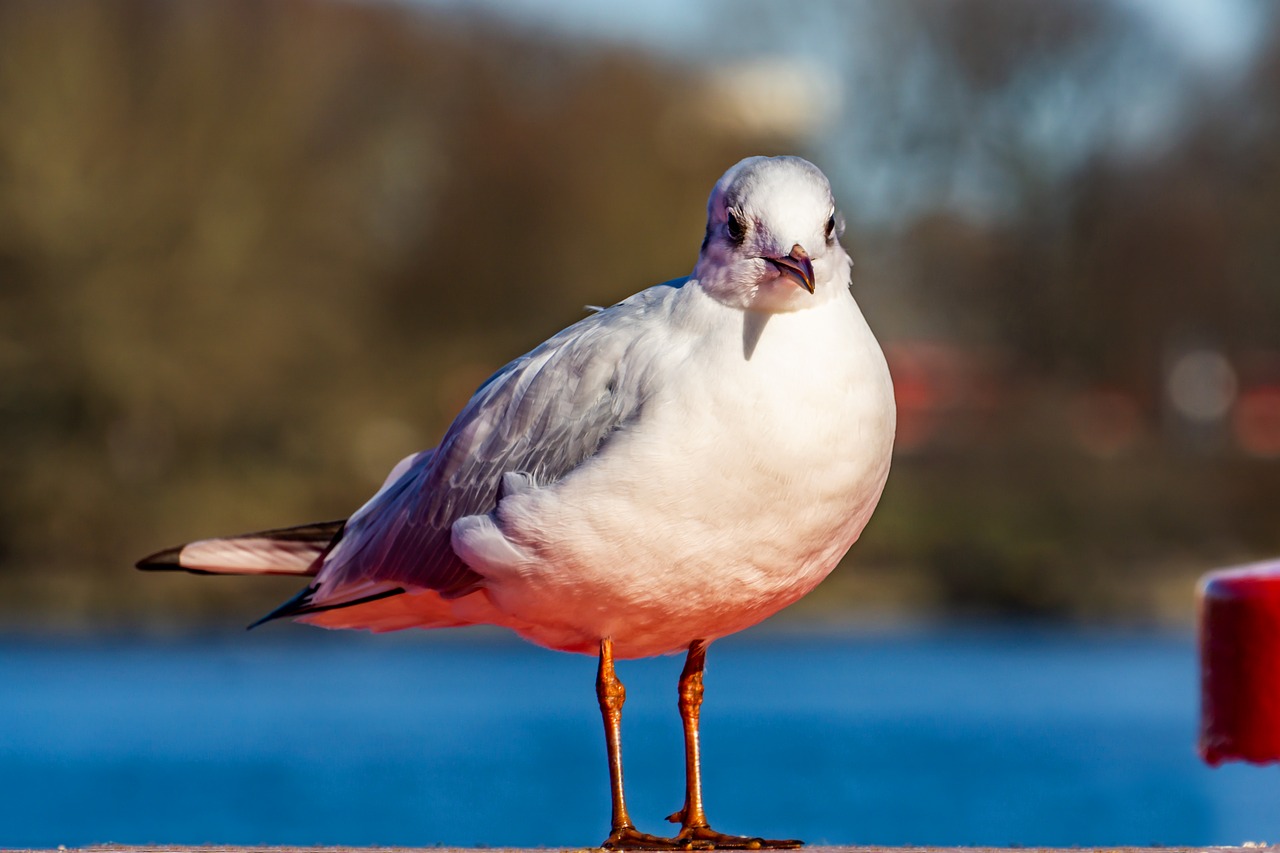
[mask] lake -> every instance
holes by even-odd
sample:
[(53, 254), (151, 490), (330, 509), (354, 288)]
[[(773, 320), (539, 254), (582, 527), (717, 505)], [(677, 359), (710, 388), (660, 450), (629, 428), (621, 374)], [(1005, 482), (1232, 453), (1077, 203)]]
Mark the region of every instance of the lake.
[[(609, 797), (592, 659), (550, 652), (486, 631), (372, 637), (283, 625), (181, 638), (0, 638), (0, 847), (100, 843), (582, 846), (598, 843), (607, 834)], [(712, 824), (721, 830), (834, 843), (910, 845), (1209, 845), (1280, 840), (1280, 774), (1273, 768), (1203, 766), (1193, 752), (1198, 704), (1194, 638), (1188, 634), (981, 626), (806, 630), (783, 624), (720, 641), (709, 650), (703, 725), (706, 802)], [(629, 694), (623, 720), (628, 803), (641, 830), (667, 832), (663, 817), (682, 802), (681, 737), (674, 696), (679, 657), (619, 664)]]

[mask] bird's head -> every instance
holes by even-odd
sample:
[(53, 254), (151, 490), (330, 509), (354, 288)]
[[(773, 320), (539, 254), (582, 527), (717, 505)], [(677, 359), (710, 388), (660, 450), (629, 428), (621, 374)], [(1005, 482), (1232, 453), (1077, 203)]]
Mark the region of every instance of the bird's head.
[(797, 156), (746, 158), (729, 169), (716, 184), (709, 199), (706, 235), (693, 276), (705, 291), (726, 304), (772, 312), (799, 310), (827, 301), (849, 285), (851, 261), (838, 241), (844, 230), (843, 218), (836, 209), (828, 180), (816, 166)]

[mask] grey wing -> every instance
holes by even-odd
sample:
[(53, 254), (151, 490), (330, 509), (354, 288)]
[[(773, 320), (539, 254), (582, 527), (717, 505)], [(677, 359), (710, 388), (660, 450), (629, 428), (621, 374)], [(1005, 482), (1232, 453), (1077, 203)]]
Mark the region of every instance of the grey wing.
[(500, 370), (478, 390), (434, 452), (419, 459), (400, 478), (360, 512), (316, 579), (316, 585), (365, 587), (372, 581), (438, 590), (447, 596), (465, 594), (483, 580), (456, 556), (450, 545), (451, 526), (460, 517), (491, 512), (500, 500), (504, 474), (520, 474), (539, 487), (556, 482), (596, 453), (609, 437), (637, 416), (647, 397), (646, 337), (668, 308), (679, 282), (651, 288), (573, 325)]

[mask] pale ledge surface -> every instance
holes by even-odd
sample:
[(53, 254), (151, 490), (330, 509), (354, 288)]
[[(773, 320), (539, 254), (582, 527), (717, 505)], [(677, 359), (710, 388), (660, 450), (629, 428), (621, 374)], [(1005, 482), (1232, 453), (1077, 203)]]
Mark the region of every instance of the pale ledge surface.
[[(599, 847), (537, 847), (533, 848), (493, 847), (281, 847), (208, 844), (204, 845), (167, 845), (97, 844), (90, 847), (64, 847), (42, 850), (30, 850), (22, 848), (0, 848), (0, 853), (549, 853), (555, 850), (595, 850)], [(1063, 848), (1041, 847), (875, 847), (803, 847), (810, 853), (1215, 853), (1221, 850), (1246, 850), (1250, 853), (1276, 853), (1280, 845), (1255, 843), (1244, 843), (1243, 847), (1079, 847)]]

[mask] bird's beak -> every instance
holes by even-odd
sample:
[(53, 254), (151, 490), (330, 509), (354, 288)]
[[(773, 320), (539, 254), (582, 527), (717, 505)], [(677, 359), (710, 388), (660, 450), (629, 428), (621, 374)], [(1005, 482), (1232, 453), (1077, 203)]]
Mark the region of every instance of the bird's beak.
[(782, 257), (765, 257), (781, 274), (792, 278), (812, 295), (815, 291), (815, 281), (812, 263), (805, 249), (798, 243), (793, 246), (789, 255)]

